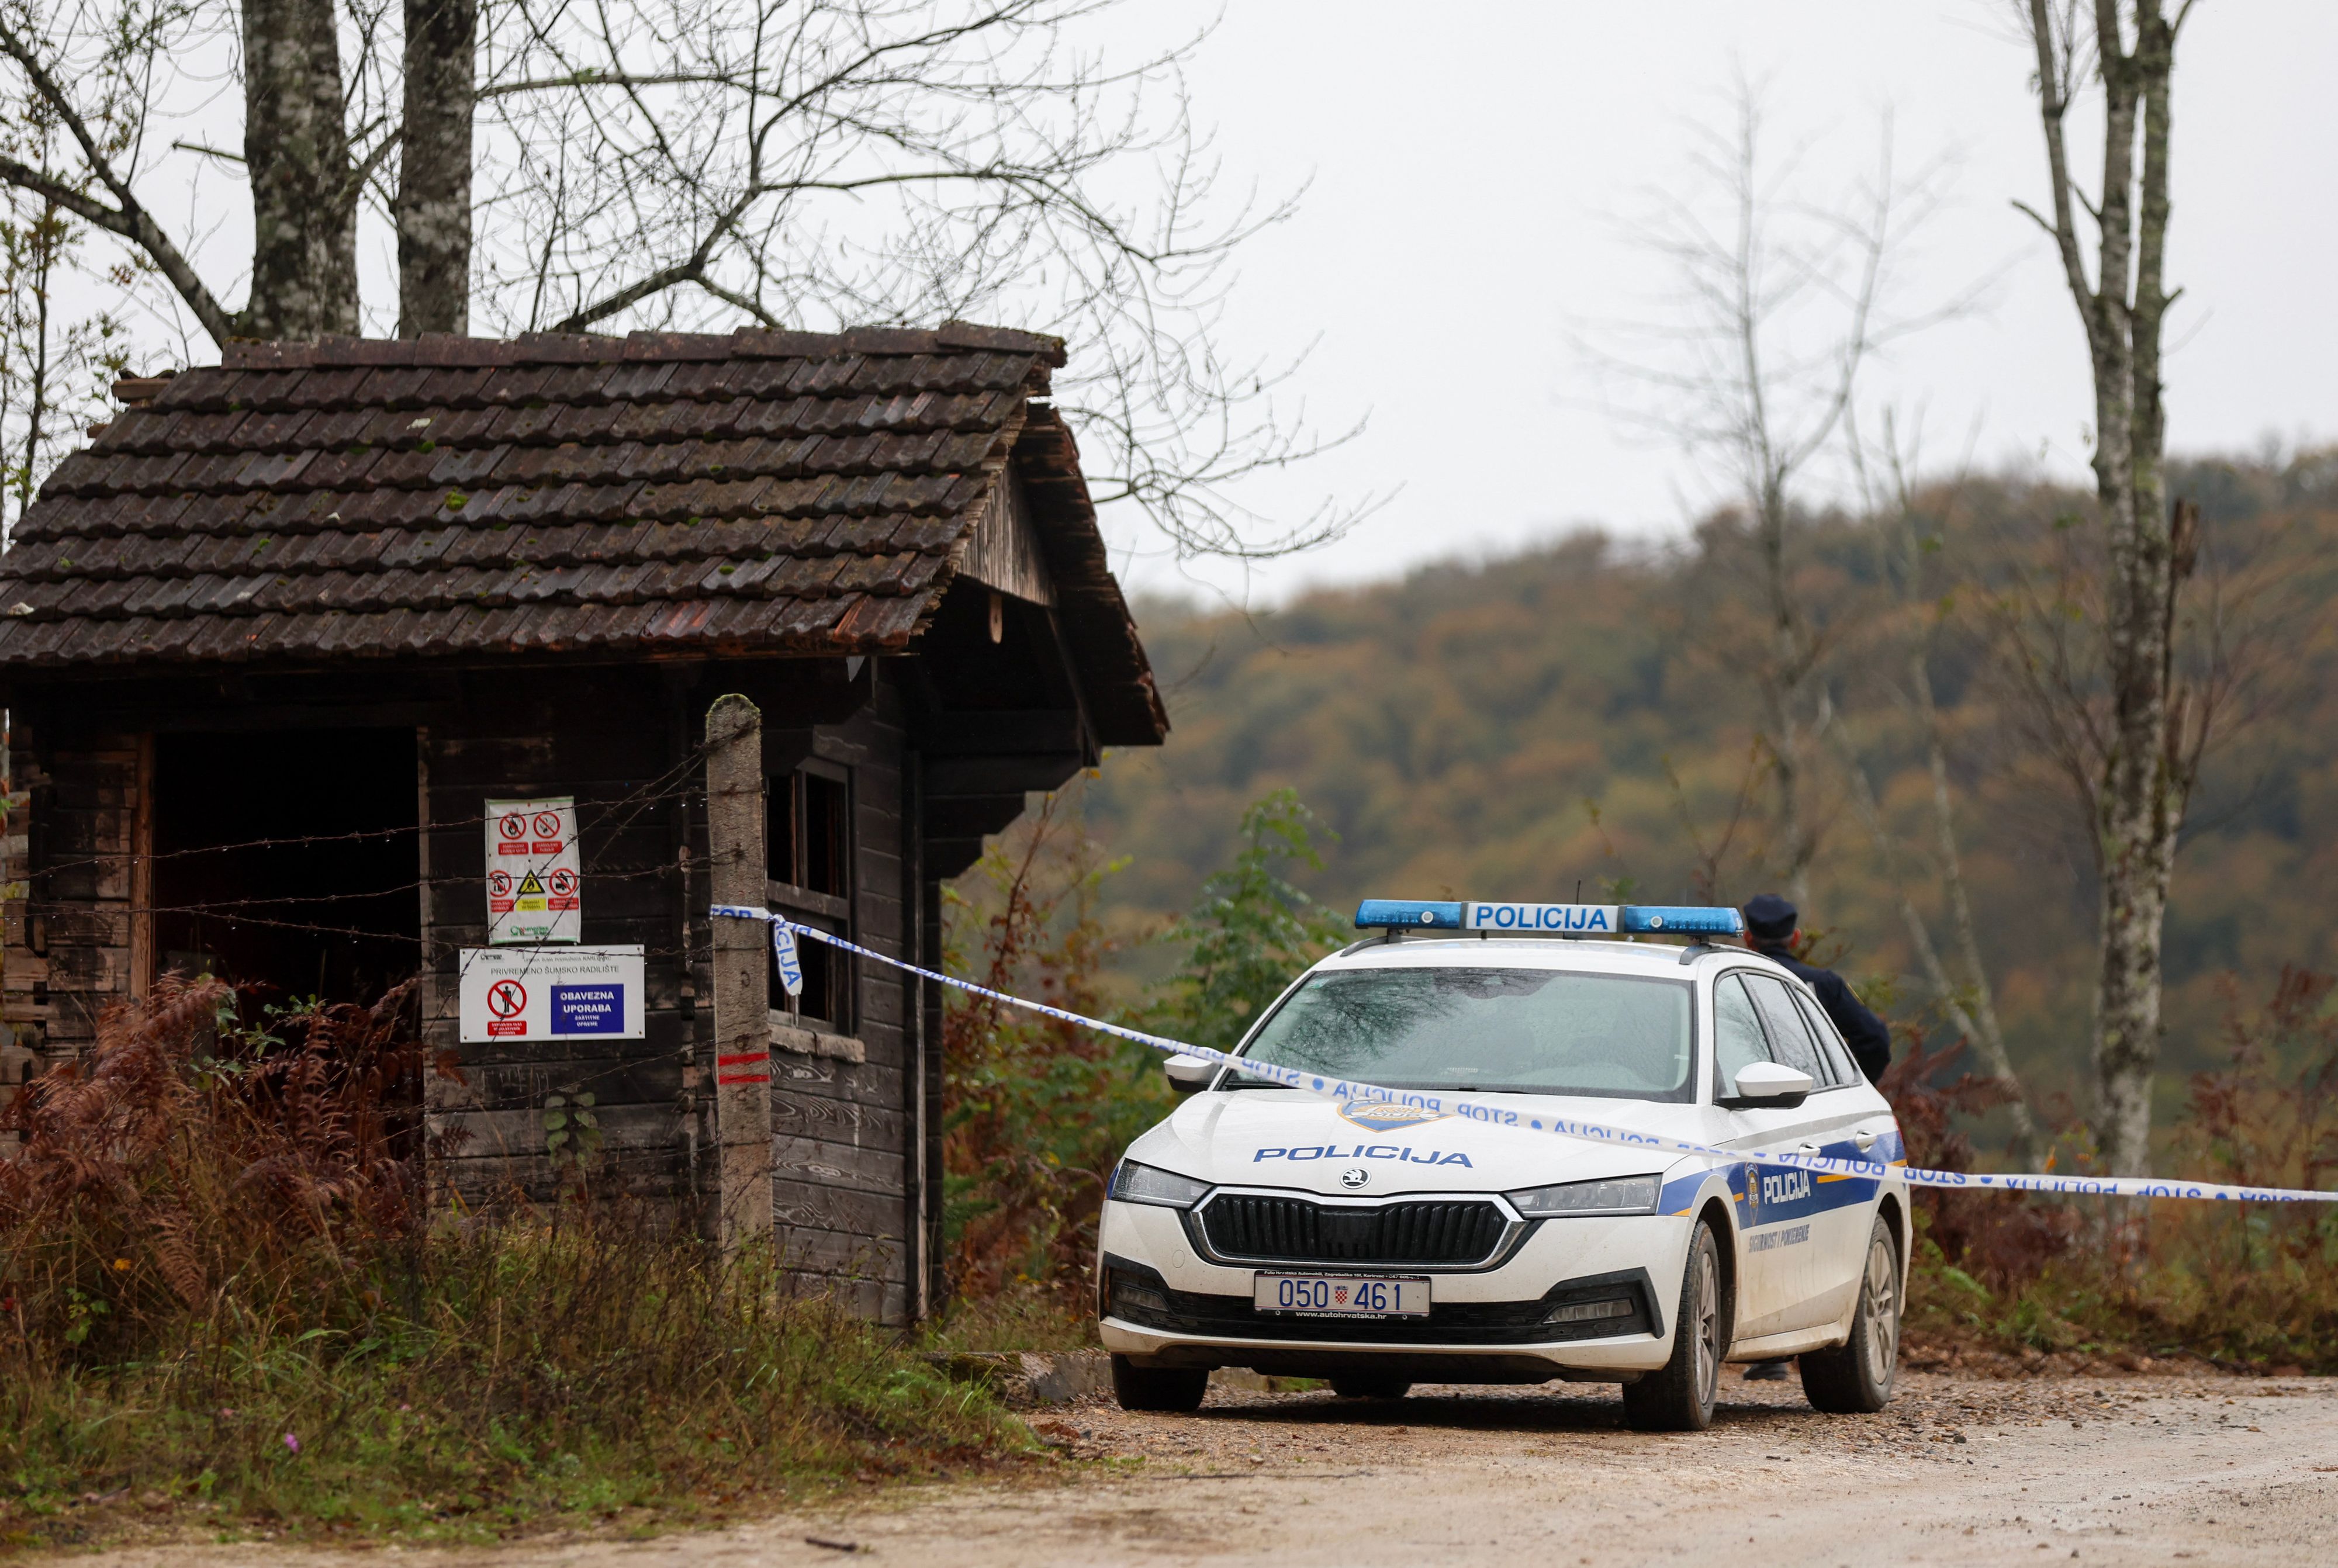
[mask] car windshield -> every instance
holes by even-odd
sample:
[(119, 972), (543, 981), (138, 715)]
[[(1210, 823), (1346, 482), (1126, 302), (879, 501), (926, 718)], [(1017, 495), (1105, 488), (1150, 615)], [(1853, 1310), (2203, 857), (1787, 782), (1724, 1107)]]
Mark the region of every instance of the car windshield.
[[(1684, 1102), (1692, 1096), (1692, 985), (1685, 981), (1537, 969), (1421, 967), (1331, 971), (1311, 976), (1262, 1025), (1244, 1054), (1258, 1060), (1400, 1089), (1528, 1093)], [(1224, 1086), (1268, 1086), (1264, 1081), (1231, 1074)]]

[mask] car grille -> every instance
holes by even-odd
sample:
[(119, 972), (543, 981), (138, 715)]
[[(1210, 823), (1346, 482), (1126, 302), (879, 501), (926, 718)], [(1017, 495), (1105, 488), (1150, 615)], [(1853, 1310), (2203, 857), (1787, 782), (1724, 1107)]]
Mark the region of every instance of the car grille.
[[(1329, 1345), (1362, 1343), (1479, 1346), (1540, 1344), (1663, 1332), (1645, 1277), (1638, 1271), (1565, 1281), (1535, 1300), (1488, 1302), (1436, 1302), (1426, 1318), (1357, 1319), (1291, 1316), (1257, 1311), (1249, 1298), (1180, 1291), (1168, 1287), (1157, 1270), (1107, 1254), (1100, 1308), (1104, 1313), (1135, 1326), (1200, 1337)], [(1610, 1302), (1621, 1298), (1629, 1310), (1591, 1318), (1567, 1318), (1566, 1308), (1576, 1303)]]
[(1377, 1206), (1329, 1205), (1297, 1197), (1222, 1192), (1202, 1209), (1199, 1219), (1211, 1250), (1222, 1258), (1291, 1263), (1391, 1266), (1475, 1265), (1486, 1261), (1503, 1240), (1509, 1222), (1503, 1211), (1486, 1200), (1408, 1201)]

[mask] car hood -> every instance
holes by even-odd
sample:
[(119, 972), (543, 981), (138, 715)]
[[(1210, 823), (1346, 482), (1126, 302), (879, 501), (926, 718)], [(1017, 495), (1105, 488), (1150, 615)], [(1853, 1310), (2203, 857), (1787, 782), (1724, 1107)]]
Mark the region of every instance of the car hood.
[(1300, 1091), (1261, 1089), (1198, 1093), (1129, 1146), (1128, 1158), (1219, 1185), (1267, 1186), (1322, 1193), (1374, 1196), (1419, 1191), (1505, 1191), (1565, 1181), (1662, 1172), (1679, 1157), (1643, 1147), (1594, 1142), (1549, 1132), (1553, 1117), (1591, 1121), (1635, 1131), (1682, 1134), (1690, 1108), (1618, 1100), (1536, 1096), (1473, 1095), (1468, 1113), (1379, 1103), (1335, 1101)]

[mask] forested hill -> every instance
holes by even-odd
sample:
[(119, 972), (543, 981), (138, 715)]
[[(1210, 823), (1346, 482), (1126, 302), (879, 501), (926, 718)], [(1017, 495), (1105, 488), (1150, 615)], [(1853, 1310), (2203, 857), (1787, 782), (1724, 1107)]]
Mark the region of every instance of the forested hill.
[[(1617, 893), (1649, 900), (1742, 899), (1779, 883), (1773, 780), (1757, 740), (1762, 614), (1745, 538), (1724, 518), (1675, 551), (1632, 553), (1589, 535), (1480, 565), (1432, 567), (1381, 586), (1308, 595), (1279, 612), (1246, 616), (1157, 602), (1139, 610), (1175, 728), (1162, 751), (1115, 753), (1086, 792), (1089, 828), (1126, 866), (1105, 882), (1107, 910), (1127, 926), (1184, 907), (1207, 869), (1224, 861), (1243, 805), (1287, 784), (1337, 833), (1323, 870), (1298, 879), (1329, 903), (1351, 907), (1358, 896), (1567, 898)], [(1920, 908), (1938, 916), (1930, 777), (1898, 677), (1912, 634), (1930, 634), (1962, 850), (1983, 949), (2015, 1053), (2043, 1093), (2075, 1088), (2086, 1050), (2095, 889), (2081, 815), (2038, 740), (2002, 633), (2009, 604), (2085, 631), (2086, 584), (2050, 569), (2088, 536), (2083, 496), (2012, 479), (1927, 493), (1913, 536), (1923, 559), (1913, 593), (1887, 593), (1888, 519), (1816, 518), (1795, 543), (1794, 589), (1826, 641), (1829, 734), (1812, 752), (1822, 831), (1806, 913), (1869, 995), (1912, 1019), (1926, 1008), (1893, 891), (1893, 864)], [(2202, 502), (2207, 564), (2195, 587), (2194, 666), (2217, 676), (2231, 740), (2210, 756), (2168, 916), (2168, 1066), (2187, 1071), (2219, 1058), (2222, 975), (2259, 998), (2286, 964), (2338, 965), (2338, 460), (2327, 454), (2289, 462), (2191, 463), (2176, 475), (2176, 493)], [(1890, 859), (1850, 805), (1848, 758), (1865, 767), (1882, 805)]]

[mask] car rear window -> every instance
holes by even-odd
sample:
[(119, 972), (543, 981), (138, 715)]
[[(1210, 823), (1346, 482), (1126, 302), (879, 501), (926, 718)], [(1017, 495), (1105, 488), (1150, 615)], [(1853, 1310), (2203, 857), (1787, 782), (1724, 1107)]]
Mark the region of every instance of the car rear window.
[(1524, 1093), (1683, 1102), (1694, 1094), (1692, 987), (1686, 981), (1532, 969), (1421, 967), (1318, 973), (1290, 995), (1257, 1032), (1245, 1054), (1262, 1061), (1400, 1089)]

